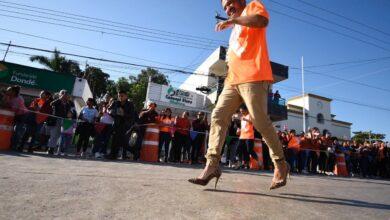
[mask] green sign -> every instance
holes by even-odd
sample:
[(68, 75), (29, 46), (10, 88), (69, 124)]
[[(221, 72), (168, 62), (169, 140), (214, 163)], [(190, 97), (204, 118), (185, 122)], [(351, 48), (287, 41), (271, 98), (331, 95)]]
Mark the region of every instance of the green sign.
[(16, 64), (5, 62), (0, 62), (0, 82), (13, 85), (19, 85), (22, 87), (33, 88), (43, 90), (47, 90), (53, 92), (57, 92), (64, 89), (72, 93), (75, 80), (75, 78), (73, 75), (60, 73), (55, 72)]

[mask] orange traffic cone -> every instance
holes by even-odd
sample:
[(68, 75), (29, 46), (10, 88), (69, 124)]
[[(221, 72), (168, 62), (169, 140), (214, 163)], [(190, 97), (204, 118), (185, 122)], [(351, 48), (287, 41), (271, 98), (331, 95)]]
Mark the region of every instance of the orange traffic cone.
[(146, 129), (142, 146), (140, 153), (140, 158), (142, 161), (151, 162), (156, 162), (159, 160), (158, 155), (159, 135), (159, 129), (158, 125), (148, 125)]
[(13, 132), (14, 112), (0, 109), (0, 150), (10, 150), (11, 144), (11, 139)]
[(254, 145), (254, 151), (256, 152), (258, 159), (258, 160), (253, 159), (255, 158), (250, 157), (250, 169), (255, 170), (262, 170), (263, 168), (263, 156), (262, 145), (261, 140), (257, 139), (256, 138)]
[(334, 173), (338, 176), (348, 177), (349, 175), (347, 169), (345, 160), (345, 156), (344, 153), (339, 153), (341, 154), (336, 154), (336, 164), (335, 168)]

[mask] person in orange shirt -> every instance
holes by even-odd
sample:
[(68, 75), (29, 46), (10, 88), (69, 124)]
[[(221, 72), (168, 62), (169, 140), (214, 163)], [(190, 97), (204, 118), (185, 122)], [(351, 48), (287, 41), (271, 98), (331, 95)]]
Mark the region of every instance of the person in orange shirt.
[(298, 159), (297, 161), (300, 145), (300, 138), (296, 136), (296, 131), (291, 129), (287, 137), (288, 144), (287, 145), (287, 153), (288, 163), (289, 163), (292, 170), (293, 172), (298, 167), (297, 163)]
[(160, 158), (161, 154), (162, 147), (164, 146), (164, 155), (165, 153), (164, 162), (166, 163), (168, 162), (169, 148), (169, 147), (171, 140), (171, 129), (173, 125), (174, 121), (171, 115), (172, 113), (171, 109), (170, 108), (166, 108), (166, 109), (162, 111), (160, 116), (159, 117), (160, 128), (159, 145), (158, 158)]
[(245, 0), (222, 0), (221, 3), (229, 19), (221, 22), (216, 25), (216, 31), (220, 31), (232, 28), (227, 59), (229, 69), (223, 90), (213, 111), (211, 118), (211, 125), (208, 151), (206, 156), (207, 160), (206, 166), (203, 171), (197, 178), (189, 179), (189, 182), (200, 185), (207, 185), (210, 180), (214, 178), (218, 180), (222, 173), (219, 167), (222, 147), (225, 141), (226, 133), (231, 117), (241, 104), (245, 103), (254, 126), (261, 134), (269, 147), (270, 155), (275, 166), (274, 173), (274, 177), (271, 183), (270, 189), (274, 189), (285, 186), (289, 168), (286, 162), (281, 144), (270, 119), (268, 115), (267, 106), (267, 99), (270, 85), (273, 81), (273, 76), (269, 58), (266, 37), (266, 31), (269, 21), (269, 15), (264, 5), (260, 2), (254, 0), (247, 4)]
[(238, 151), (242, 152), (244, 164), (248, 170), (249, 169), (250, 157), (248, 156), (252, 156), (253, 159), (258, 160), (258, 156), (254, 150), (254, 139), (255, 139), (253, 123), (246, 106), (241, 106), (240, 108), (240, 112), (242, 116), (241, 119), (241, 123), (240, 134), (238, 143), (237, 147)]

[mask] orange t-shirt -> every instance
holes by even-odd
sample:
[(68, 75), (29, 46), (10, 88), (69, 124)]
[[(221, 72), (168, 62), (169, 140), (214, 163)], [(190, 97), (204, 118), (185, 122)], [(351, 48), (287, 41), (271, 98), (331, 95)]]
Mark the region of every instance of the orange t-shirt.
[[(235, 25), (230, 38), (228, 54), (228, 63), (229, 69), (226, 82), (230, 84), (239, 84), (251, 82), (266, 81), (273, 82), (273, 76), (269, 58), (266, 37), (266, 28), (252, 28), (239, 25)], [(269, 19), (269, 15), (263, 4), (257, 1), (253, 1), (248, 4), (242, 13), (242, 16), (256, 15), (260, 15), (268, 19)]]
[(297, 149), (297, 151), (300, 147), (300, 143), (301, 141), (299, 137), (293, 136), (291, 137), (290, 138), (288, 144), (288, 148), (293, 149)]
[[(254, 128), (252, 123), (242, 120), (241, 121), (241, 126), (240, 135), (240, 139), (254, 139)], [(250, 116), (249, 114), (245, 116), (242, 117), (250, 120)]]
[(173, 120), (168, 117), (165, 117), (164, 119), (161, 117), (159, 117), (160, 127), (160, 131), (163, 132), (169, 133), (171, 130), (172, 125), (173, 121)]

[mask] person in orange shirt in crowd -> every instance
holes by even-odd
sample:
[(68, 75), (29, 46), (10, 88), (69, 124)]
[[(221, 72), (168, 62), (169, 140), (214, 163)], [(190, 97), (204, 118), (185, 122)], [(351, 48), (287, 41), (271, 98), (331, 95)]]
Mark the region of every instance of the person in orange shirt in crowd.
[(207, 160), (206, 166), (203, 171), (197, 178), (189, 179), (189, 182), (200, 185), (207, 185), (211, 179), (216, 178), (217, 182), (222, 173), (219, 166), (222, 148), (224, 143), (228, 127), (232, 116), (242, 103), (246, 105), (254, 126), (261, 134), (267, 143), (270, 150), (270, 155), (275, 166), (274, 173), (274, 177), (271, 183), (270, 189), (275, 189), (285, 186), (289, 169), (288, 164), (286, 163), (282, 147), (276, 132), (268, 115), (267, 106), (269, 89), (272, 82), (274, 81), (267, 48), (266, 31), (269, 21), (269, 15), (264, 5), (258, 1), (252, 1), (247, 4), (245, 0), (222, 0), (221, 3), (229, 19), (221, 22), (216, 25), (216, 31), (220, 31), (232, 28), (232, 32), (227, 55), (228, 71), (223, 90), (212, 113), (208, 152), (206, 156)]
[[(191, 158), (190, 151), (190, 132), (191, 124), (189, 119), (189, 112), (183, 112), (182, 116), (180, 117), (176, 117), (175, 119), (175, 123), (174, 123), (176, 130), (174, 136), (174, 148), (172, 154), (173, 163), (174, 162), (185, 162), (185, 161), (190, 159)], [(182, 152), (183, 150), (183, 154), (182, 156)]]
[(313, 174), (317, 173), (318, 160), (318, 156), (320, 148), (321, 143), (320, 142), (320, 132), (318, 128), (315, 127), (311, 130), (310, 135), (310, 146), (309, 148), (311, 149), (309, 153), (307, 161), (308, 171)]
[(309, 171), (307, 167), (307, 160), (309, 154), (311, 150), (311, 144), (312, 146), (311, 139), (311, 134), (310, 132), (306, 134), (303, 133), (300, 138), (299, 150), (298, 165), (298, 173), (302, 173), (306, 167), (308, 172)]
[[(250, 158), (249, 156), (258, 161), (258, 157), (255, 151), (254, 150), (254, 128), (253, 124), (252, 119), (249, 114), (247, 107), (243, 105), (243, 106), (240, 107), (241, 119), (241, 124), (239, 140), (237, 149), (242, 152), (244, 164), (247, 169), (249, 169)], [(259, 161), (259, 165), (262, 166), (262, 165)]]
[(33, 100), (28, 108), (31, 111), (28, 115), (26, 121), (26, 130), (24, 134), (20, 145), (20, 149), (23, 149), (25, 144), (27, 140), (31, 137), (28, 149), (28, 152), (31, 153), (33, 152), (33, 147), (35, 143), (36, 138), (39, 137), (42, 128), (44, 123), (48, 117), (48, 115), (52, 113), (52, 109), (50, 105), (52, 100), (50, 92), (46, 91), (41, 91), (39, 98)]
[(162, 147), (164, 146), (164, 156), (165, 154), (164, 161), (165, 163), (168, 162), (169, 148), (169, 146), (171, 142), (171, 131), (174, 121), (172, 117), (172, 112), (170, 108), (166, 108), (166, 109), (162, 111), (159, 117), (160, 128), (159, 145), (158, 158), (162, 157), (161, 156)]
[(288, 163), (289, 163), (292, 170), (290, 171), (294, 172), (298, 167), (298, 163), (297, 165), (299, 152), (300, 146), (300, 138), (296, 136), (296, 131), (292, 129), (289, 133), (287, 137), (288, 144), (287, 145), (287, 153)]

